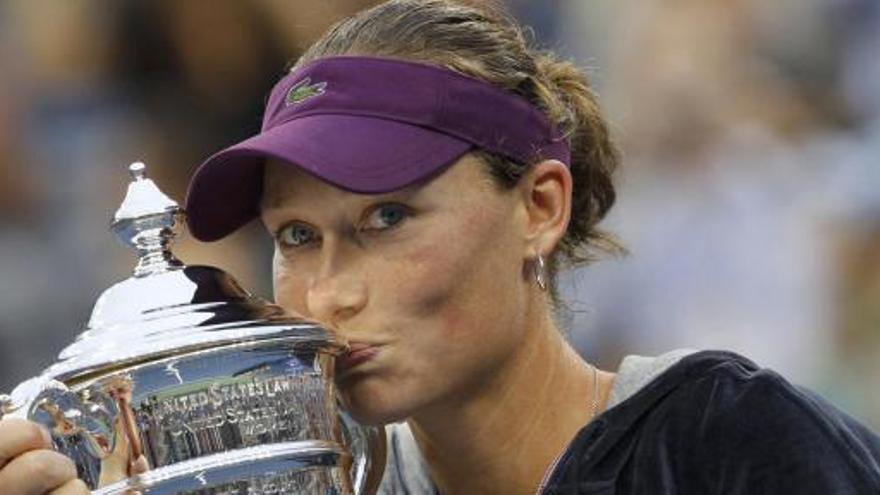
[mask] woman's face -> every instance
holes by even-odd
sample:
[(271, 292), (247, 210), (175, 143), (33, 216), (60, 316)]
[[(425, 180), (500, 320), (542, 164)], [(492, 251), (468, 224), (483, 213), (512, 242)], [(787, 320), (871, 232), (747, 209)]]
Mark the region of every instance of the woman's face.
[(436, 406), (455, 404), (487, 386), (488, 378), (514, 354), (521, 336), (529, 284), (524, 274), (526, 213), (516, 189), (502, 192), (485, 172), (479, 160), (467, 154), (440, 175), (426, 183), (383, 195), (362, 195), (340, 190), (298, 169), (270, 161), (266, 168), (261, 220), (275, 239), (274, 288), (276, 301), (284, 307), (332, 327), (348, 340), (353, 352), (337, 361), (337, 382), (347, 408), (362, 422), (375, 424), (399, 420)]

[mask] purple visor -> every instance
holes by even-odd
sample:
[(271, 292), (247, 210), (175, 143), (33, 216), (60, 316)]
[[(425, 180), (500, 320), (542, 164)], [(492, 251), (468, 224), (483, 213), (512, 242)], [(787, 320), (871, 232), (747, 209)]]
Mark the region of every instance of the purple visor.
[(269, 97), (260, 133), (213, 155), (198, 168), (190, 183), (185, 206), (191, 235), (204, 242), (220, 239), (259, 215), (264, 159), (274, 158), (300, 168), (329, 183), (346, 190), (366, 194), (388, 193), (434, 176), (471, 149), (483, 149), (523, 163), (552, 158), (569, 165), (569, 148), (566, 139), (558, 135), (543, 113), (521, 96), (447, 69), (421, 63), (372, 57), (341, 56), (318, 59), (295, 70), (276, 84)]

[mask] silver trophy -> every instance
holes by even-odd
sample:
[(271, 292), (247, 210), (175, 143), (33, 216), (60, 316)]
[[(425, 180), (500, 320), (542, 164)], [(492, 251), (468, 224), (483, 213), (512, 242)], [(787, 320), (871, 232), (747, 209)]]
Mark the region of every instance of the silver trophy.
[(183, 222), (183, 211), (145, 176), (142, 162), (129, 167), (134, 179), (110, 226), (123, 243), (135, 249), (139, 258), (132, 277), (109, 288), (98, 298), (86, 329), (43, 374), (19, 385), (9, 396), (0, 396), (0, 416), (18, 416), (44, 424), (51, 432), (55, 448), (75, 460), (80, 478), (99, 494), (343, 494), (371, 492), (378, 483), (384, 464), (383, 430), (357, 424), (338, 408), (333, 378), (335, 356), (347, 348), (337, 335), (314, 322), (288, 315), (281, 308), (247, 293), (227, 273), (209, 266), (185, 266), (170, 252), (170, 244)]

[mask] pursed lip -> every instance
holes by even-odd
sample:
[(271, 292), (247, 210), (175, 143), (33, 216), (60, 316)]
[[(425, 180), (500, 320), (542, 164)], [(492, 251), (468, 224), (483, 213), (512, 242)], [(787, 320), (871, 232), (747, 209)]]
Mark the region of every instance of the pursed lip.
[(358, 367), (374, 359), (380, 352), (384, 344), (357, 342), (349, 342), (349, 350), (336, 358), (336, 364), (338, 375), (341, 377)]

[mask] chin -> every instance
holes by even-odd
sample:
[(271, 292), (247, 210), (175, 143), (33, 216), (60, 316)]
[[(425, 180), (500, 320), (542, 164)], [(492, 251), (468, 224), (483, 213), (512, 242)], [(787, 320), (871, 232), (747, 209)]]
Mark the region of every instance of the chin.
[(374, 386), (372, 387), (364, 383), (341, 383), (338, 387), (344, 409), (358, 422), (365, 425), (378, 426), (402, 421), (412, 415), (412, 411), (401, 397), (394, 393), (383, 393)]
[(386, 413), (385, 411), (366, 410), (346, 407), (346, 409), (350, 416), (361, 425), (372, 426), (382, 426), (398, 422), (404, 421), (407, 416), (400, 416)]

